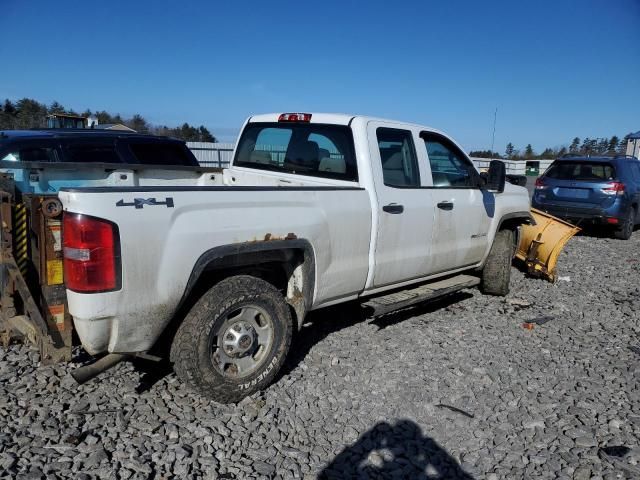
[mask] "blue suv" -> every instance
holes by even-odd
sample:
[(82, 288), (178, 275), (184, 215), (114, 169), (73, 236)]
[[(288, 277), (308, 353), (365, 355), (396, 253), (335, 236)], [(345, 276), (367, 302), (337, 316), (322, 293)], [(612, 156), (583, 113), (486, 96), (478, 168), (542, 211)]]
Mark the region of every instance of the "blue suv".
[(608, 157), (566, 156), (555, 160), (547, 171), (536, 180), (535, 189), (531, 206), (580, 226), (587, 224), (597, 224), (612, 227), (615, 238), (630, 239), (635, 225), (640, 222), (640, 161), (635, 157), (626, 156)]

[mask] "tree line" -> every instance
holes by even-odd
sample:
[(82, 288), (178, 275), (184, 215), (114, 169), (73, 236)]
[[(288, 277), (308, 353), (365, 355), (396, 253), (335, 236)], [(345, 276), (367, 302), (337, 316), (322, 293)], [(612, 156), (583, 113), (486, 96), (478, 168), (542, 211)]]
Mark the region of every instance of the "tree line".
[(129, 118), (125, 118), (118, 114), (112, 114), (104, 110), (96, 111), (86, 110), (80, 113), (72, 109), (67, 108), (55, 101), (48, 105), (29, 98), (24, 98), (14, 102), (6, 99), (0, 110), (0, 130), (45, 128), (47, 124), (47, 115), (58, 113), (88, 117), (94, 117), (98, 120), (98, 124), (123, 124), (140, 133), (169, 136), (181, 139), (185, 141), (216, 142), (216, 138), (203, 124), (198, 127), (185, 123), (178, 127), (169, 127), (165, 125), (151, 125), (141, 114), (136, 114)]
[(540, 153), (535, 152), (531, 144), (527, 144), (523, 151), (519, 150), (510, 142), (506, 145), (504, 154), (487, 150), (471, 151), (469, 156), (483, 158), (498, 158), (518, 160), (555, 159), (566, 154), (589, 155), (626, 155), (627, 140), (631, 134), (630, 132), (621, 139), (617, 136), (598, 138), (592, 138), (586, 137), (582, 139), (576, 136), (568, 145), (564, 145), (558, 148), (546, 148)]

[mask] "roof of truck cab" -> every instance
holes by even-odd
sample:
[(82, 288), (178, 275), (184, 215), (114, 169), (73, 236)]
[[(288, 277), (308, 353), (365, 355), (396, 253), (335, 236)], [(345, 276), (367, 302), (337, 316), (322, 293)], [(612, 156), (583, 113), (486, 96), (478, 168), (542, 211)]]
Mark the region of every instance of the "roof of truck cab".
[(360, 119), (366, 122), (373, 121), (398, 124), (425, 129), (432, 131), (439, 132), (437, 129), (430, 127), (409, 122), (397, 120), (387, 119), (370, 116), (358, 115), (339, 113), (303, 112), (281, 112), (277, 113), (272, 113), (256, 115), (249, 118), (249, 123), (258, 122), (277, 123), (280, 115), (284, 113), (306, 113), (311, 114), (311, 118), (310, 123), (345, 125), (349, 125), (355, 118)]

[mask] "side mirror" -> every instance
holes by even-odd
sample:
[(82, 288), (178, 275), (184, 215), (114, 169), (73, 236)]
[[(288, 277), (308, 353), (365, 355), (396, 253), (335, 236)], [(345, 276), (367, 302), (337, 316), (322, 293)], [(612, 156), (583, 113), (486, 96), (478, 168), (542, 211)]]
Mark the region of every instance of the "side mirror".
[(497, 160), (491, 160), (489, 170), (487, 176), (487, 182), (486, 186), (487, 190), (492, 191), (499, 193), (502, 193), (504, 190), (506, 179), (506, 167), (504, 162)]

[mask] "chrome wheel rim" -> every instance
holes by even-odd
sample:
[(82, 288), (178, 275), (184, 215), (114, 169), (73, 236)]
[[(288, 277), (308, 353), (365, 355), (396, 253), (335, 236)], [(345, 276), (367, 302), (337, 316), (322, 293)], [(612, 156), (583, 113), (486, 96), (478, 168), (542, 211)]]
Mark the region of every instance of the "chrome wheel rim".
[(213, 365), (223, 376), (234, 379), (241, 378), (251, 375), (263, 365), (272, 347), (274, 335), (273, 321), (270, 315), (263, 309), (255, 305), (245, 305), (226, 314), (221, 326), (211, 340), (211, 360)]

